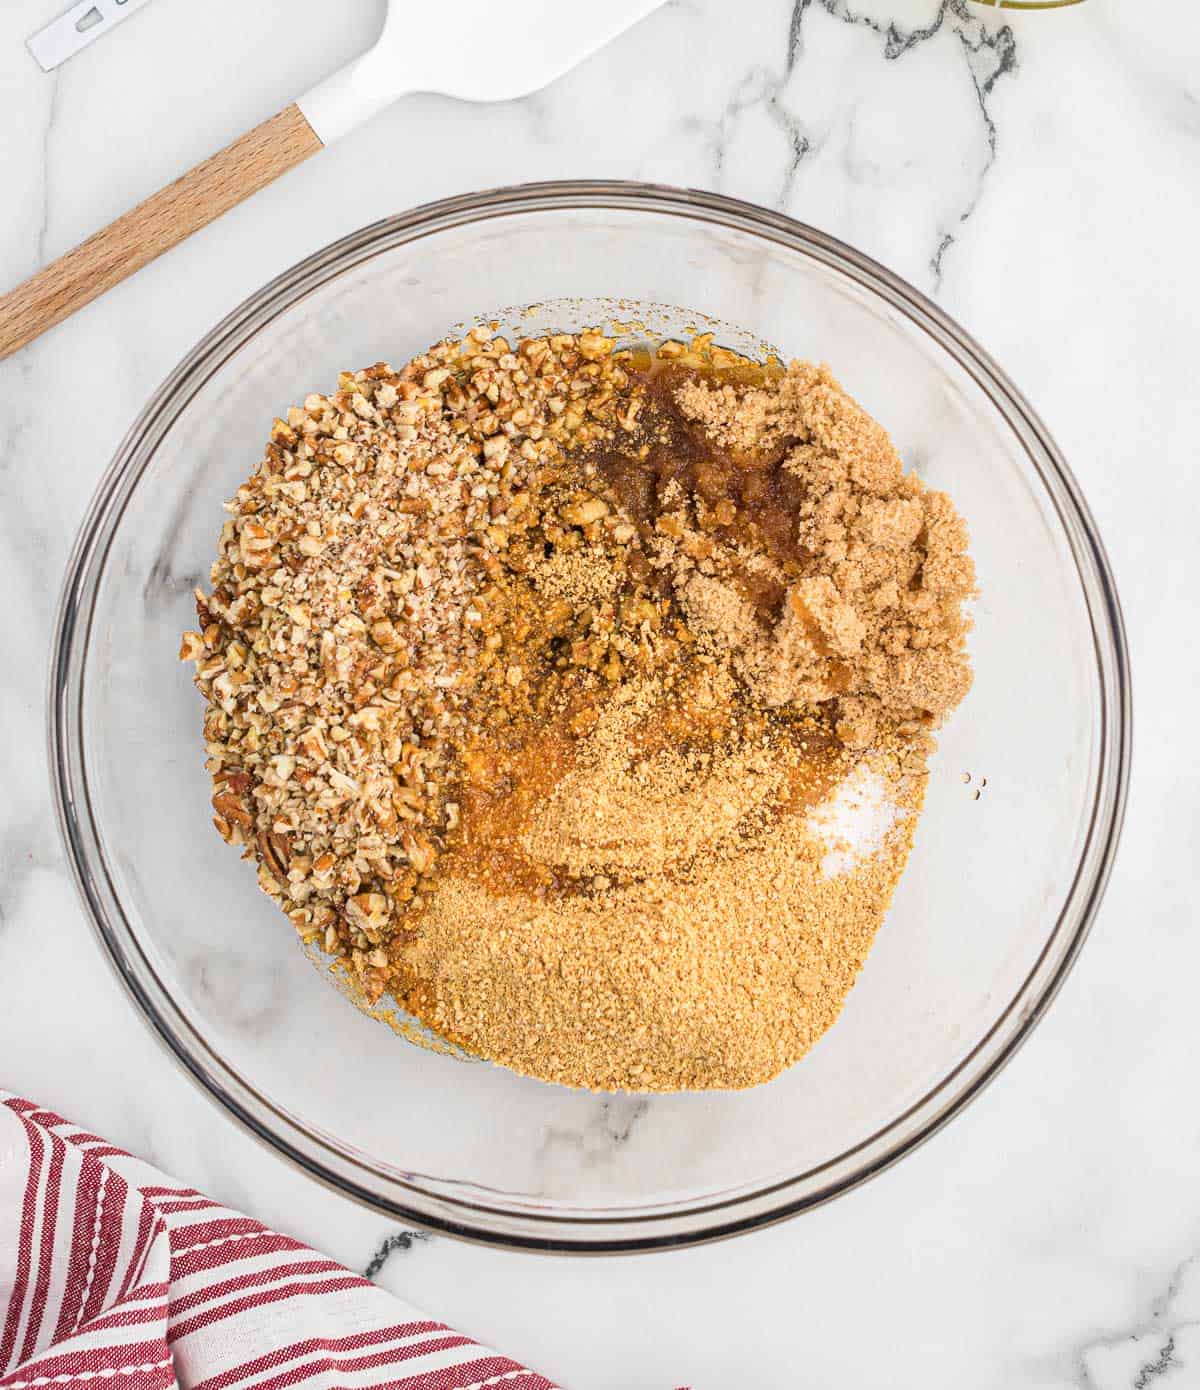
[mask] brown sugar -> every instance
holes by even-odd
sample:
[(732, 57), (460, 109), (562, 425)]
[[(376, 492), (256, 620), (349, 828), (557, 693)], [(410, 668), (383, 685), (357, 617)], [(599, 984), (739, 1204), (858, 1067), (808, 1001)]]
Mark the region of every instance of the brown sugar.
[[(937, 723), (966, 696), (971, 676), (964, 643), (969, 621), (962, 607), (975, 585), (965, 527), (946, 495), (929, 489), (904, 469), (886, 433), (839, 387), (827, 369), (795, 363), (780, 383), (743, 394), (696, 379), (680, 388), (677, 399), (684, 414), (733, 450), (760, 481), (761, 496), (778, 497), (789, 480), (800, 485), (790, 516), (794, 527), (781, 546), (773, 532), (763, 533), (767, 554), (793, 572), (769, 632), (738, 627), (737, 650), (742, 674), (767, 705), (834, 701), (841, 737), (853, 746), (867, 747), (881, 725)], [(680, 601), (701, 632), (708, 632), (716, 606), (714, 582), (736, 586), (737, 563), (720, 556), (714, 563), (716, 573), (734, 576), (697, 587), (688, 574)], [(731, 633), (719, 624), (715, 632), (724, 641)]]
[(301, 936), (326, 951), (365, 1007), (393, 1000), (455, 1045), (541, 1079), (602, 1089), (657, 1090), (752, 1086), (799, 1059), (836, 1019), (884, 915), (913, 840), (933, 731), (970, 687), (964, 603), (975, 587), (964, 527), (949, 500), (905, 472), (886, 434), (820, 367), (759, 368), (702, 340), (629, 352), (598, 332), (509, 342), (478, 330), (407, 364), (344, 375), (334, 396), (312, 396), (277, 423), (261, 465), (232, 501), (208, 595), (198, 594), (200, 629), (183, 637), (208, 706), (205, 728), (217, 831), (257, 861), (260, 885), (283, 907)]

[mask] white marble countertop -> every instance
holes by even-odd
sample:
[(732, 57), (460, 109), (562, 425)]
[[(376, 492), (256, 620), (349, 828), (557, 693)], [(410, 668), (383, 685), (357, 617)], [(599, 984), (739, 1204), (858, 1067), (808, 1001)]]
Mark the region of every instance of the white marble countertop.
[[(1200, 177), (1200, 7), (1175, 0), (1094, 0), (1057, 13), (1004, 16), (964, 0), (678, 0), (541, 96), (491, 109), (412, 97), (258, 196), (0, 368), (0, 541), (5, 659), (0, 688), (0, 1082), (128, 1145), (189, 1181), (377, 1277), (424, 1308), (581, 1390), (740, 1386), (1117, 1387), (1200, 1386), (1200, 1108), (1195, 1081), (1200, 925), (1194, 904), (1200, 816), (1194, 726), (1200, 667), (1196, 596)], [(1043, 1025), (985, 1096), (933, 1141), (868, 1186), (794, 1222), (709, 1248), (637, 1258), (579, 1260), (506, 1254), (437, 1237), (410, 1241), (383, 1219), (327, 1193), (257, 1145), (194, 1089), (159, 1048), (110, 974), (76, 901), (53, 823), (43, 742), (44, 684), (54, 605), (72, 535), (96, 480), (140, 404), (202, 332), (269, 277), (324, 243), (382, 215), (449, 193), (507, 182), (582, 175), (629, 177), (712, 188), (784, 209), (857, 245), (931, 293), (997, 356), (1041, 411), (1075, 469), (1111, 553), (1129, 624), (1139, 728), (1127, 830), (1107, 899), (1078, 965)], [(0, 282), (8, 286), (288, 101), (365, 45), (379, 19), (379, 0), (339, 6), (314, 0), (161, 0), (47, 77), (22, 45), (64, 0), (9, 0), (0, 10)]]

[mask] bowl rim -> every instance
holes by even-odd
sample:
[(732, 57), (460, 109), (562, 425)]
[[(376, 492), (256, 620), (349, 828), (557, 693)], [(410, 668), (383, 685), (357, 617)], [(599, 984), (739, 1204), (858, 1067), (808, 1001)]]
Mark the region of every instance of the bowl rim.
[[(333, 1190), (399, 1220), (480, 1243), (553, 1253), (628, 1253), (674, 1248), (720, 1239), (783, 1220), (854, 1189), (920, 1146), (983, 1091), (1032, 1033), (1074, 964), (1103, 896), (1118, 844), (1127, 799), (1131, 748), (1131, 682), (1124, 622), (1112, 572), (1093, 519), (1070, 469), (1038, 415), (994, 360), (936, 304), (887, 268), (825, 232), (774, 211), (716, 193), (633, 181), (564, 180), (501, 187), (445, 198), (372, 223), (316, 251), (267, 283), (216, 324), (176, 365), (134, 420), (97, 486), (72, 548), (57, 610), (48, 684), (47, 735), (56, 816), (77, 891), (110, 964), (155, 1035), (201, 1089), (261, 1142)], [(1099, 693), (1096, 784), (1086, 835), (1060, 914), (1018, 992), (960, 1062), (921, 1097), (876, 1132), (820, 1166), (755, 1190), (655, 1208), (559, 1212), (483, 1203), (427, 1190), (370, 1166), (292, 1118), (213, 1052), (177, 1006), (143, 953), (111, 881), (88, 791), (82, 724), (83, 681), (94, 606), (108, 551), (126, 505), (162, 439), (199, 389), (254, 333), (332, 278), (377, 254), (454, 226), (497, 217), (574, 209), (645, 211), (723, 226), (781, 244), (849, 277), (901, 312), (943, 348), (988, 396), (1022, 444), (1057, 512), (1074, 559), (1091, 627)]]

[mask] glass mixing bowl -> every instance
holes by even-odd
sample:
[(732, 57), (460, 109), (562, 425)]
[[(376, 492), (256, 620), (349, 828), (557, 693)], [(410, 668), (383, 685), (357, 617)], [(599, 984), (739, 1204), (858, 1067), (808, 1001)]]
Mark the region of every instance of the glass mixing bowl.
[[(560, 1250), (636, 1250), (710, 1239), (779, 1219), (846, 1191), (914, 1148), (977, 1094), (1029, 1033), (1070, 968), (1096, 910), (1116, 846), (1125, 793), (1130, 729), (1127, 657), (1114, 583), (1085, 502), (1047, 432), (1009, 380), (953, 321), (890, 272), (828, 236), (777, 214), (713, 195), (636, 184), (526, 186), (458, 197), (377, 223), (318, 253), (266, 286), (209, 333), (171, 374), (136, 421), (99, 487), (73, 554), (61, 604), (51, 680), (50, 739), (61, 825), (82, 897), (118, 973), (160, 1037), (202, 1087), (265, 1142), (335, 1188), (403, 1220), (495, 1243)], [(211, 827), (199, 700), (176, 650), (213, 556), (225, 500), (257, 463), (273, 417), (314, 389), (333, 389), (339, 369), (404, 359), (481, 313), (526, 330), (640, 318), (660, 333), (716, 322), (719, 341), (830, 361), (846, 386), (889, 428), (907, 464), (952, 496), (969, 521), (980, 580), (972, 693), (941, 735), (916, 846), (893, 907), (841, 1018), (806, 1059), (770, 1084), (748, 1092), (607, 1097), (559, 1088), (413, 1046), (353, 1008), (309, 964), (291, 927)]]

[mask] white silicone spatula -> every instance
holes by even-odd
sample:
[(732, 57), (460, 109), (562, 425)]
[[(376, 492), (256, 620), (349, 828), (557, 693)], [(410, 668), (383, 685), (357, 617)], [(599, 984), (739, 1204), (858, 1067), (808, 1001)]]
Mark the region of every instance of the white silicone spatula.
[(661, 0), (394, 0), (390, 0), (382, 33), (369, 51), (301, 98), (0, 298), (0, 358), (9, 355), (209, 222), (403, 95), (415, 92), (437, 92), (472, 101), (495, 101), (516, 98), (542, 88), (665, 1)]

